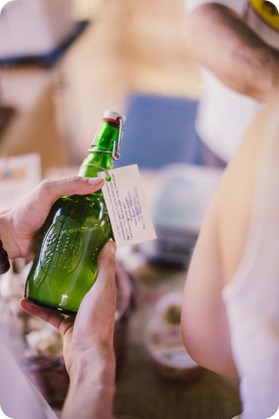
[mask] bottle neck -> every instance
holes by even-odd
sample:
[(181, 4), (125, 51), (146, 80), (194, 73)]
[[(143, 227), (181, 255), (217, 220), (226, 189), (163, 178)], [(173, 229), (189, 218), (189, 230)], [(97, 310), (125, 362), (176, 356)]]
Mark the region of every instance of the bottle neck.
[(107, 120), (103, 120), (93, 142), (92, 147), (89, 154), (85, 159), (82, 164), (79, 171), (79, 176), (88, 177), (96, 177), (98, 173), (104, 170), (109, 170), (113, 168), (114, 163), (114, 159), (113, 155), (115, 148), (117, 145), (121, 134), (120, 129), (120, 124), (116, 121)]
[(92, 144), (92, 151), (97, 151), (95, 150), (104, 151), (110, 151), (112, 152), (114, 148), (114, 144), (118, 144), (119, 137), (120, 133), (120, 125), (119, 121), (109, 120), (105, 119), (107, 120), (103, 120), (98, 131)]

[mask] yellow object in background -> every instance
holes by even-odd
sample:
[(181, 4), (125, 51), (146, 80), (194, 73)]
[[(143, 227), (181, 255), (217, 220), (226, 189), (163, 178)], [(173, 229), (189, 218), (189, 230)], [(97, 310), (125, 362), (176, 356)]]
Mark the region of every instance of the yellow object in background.
[(252, 7), (261, 18), (270, 26), (274, 29), (279, 31), (279, 13), (277, 8), (275, 4), (275, 2), (263, 0), (250, 0), (251, 5)]

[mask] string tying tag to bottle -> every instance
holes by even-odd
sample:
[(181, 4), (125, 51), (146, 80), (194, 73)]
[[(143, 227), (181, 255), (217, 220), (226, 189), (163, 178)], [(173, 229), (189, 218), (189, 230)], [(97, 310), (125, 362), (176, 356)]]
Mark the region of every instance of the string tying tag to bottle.
[(102, 171), (106, 173), (105, 181), (106, 179), (106, 181), (110, 181), (111, 180), (111, 176), (109, 174), (107, 170), (100, 166), (96, 164), (82, 164), (81, 167), (96, 167)]

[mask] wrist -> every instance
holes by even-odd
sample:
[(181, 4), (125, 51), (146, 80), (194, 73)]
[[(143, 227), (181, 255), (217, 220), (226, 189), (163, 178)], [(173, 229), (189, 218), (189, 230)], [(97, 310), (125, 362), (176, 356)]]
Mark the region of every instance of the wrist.
[(10, 264), (7, 252), (6, 251), (3, 246), (1, 239), (0, 240), (0, 275), (3, 274), (5, 274), (10, 268)]
[(13, 235), (11, 229), (11, 223), (9, 215), (9, 211), (5, 211), (0, 214), (0, 239), (2, 243), (2, 247), (3, 247), (7, 254), (9, 259), (14, 259), (20, 256), (18, 251), (18, 247), (15, 242), (13, 238)]
[[(78, 386), (85, 384), (86, 386), (89, 382), (93, 385), (96, 384), (101, 387), (114, 387), (115, 381), (115, 368), (116, 364), (114, 351), (112, 347), (111, 349), (106, 351), (102, 349), (101, 353), (99, 350), (95, 351), (90, 350), (88, 355), (85, 350), (80, 352), (81, 357), (76, 357), (74, 363), (71, 364), (71, 366), (67, 366), (68, 373), (70, 378), (70, 382), (75, 386), (80, 387)], [(92, 365), (94, 365), (94, 374), (92, 374)]]
[(273, 69), (273, 84), (271, 92), (270, 92), (272, 96), (277, 90), (278, 92), (279, 84), (279, 52), (278, 50), (274, 50)]
[[(260, 93), (261, 95), (260, 99), (265, 100), (269, 99), (275, 92), (278, 88), (279, 84), (279, 52), (272, 48), (266, 48), (262, 56), (262, 60), (261, 69), (259, 70), (260, 78), (261, 79), (259, 85), (262, 89)], [(260, 59), (259, 62), (260, 64)]]
[(4, 219), (4, 213), (0, 215), (0, 275), (5, 273), (9, 270), (10, 266), (8, 251), (7, 252), (8, 247), (7, 246), (6, 231)]

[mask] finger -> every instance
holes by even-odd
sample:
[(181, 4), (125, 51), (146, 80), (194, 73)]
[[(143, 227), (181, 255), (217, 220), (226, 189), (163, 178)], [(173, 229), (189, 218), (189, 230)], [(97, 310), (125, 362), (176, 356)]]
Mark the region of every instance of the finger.
[(43, 308), (31, 303), (22, 297), (19, 303), (21, 308), (29, 314), (37, 317), (45, 321), (53, 326), (60, 331), (63, 336), (74, 321), (74, 318), (68, 317), (50, 310)]
[(115, 285), (115, 261), (116, 245), (114, 241), (109, 241), (103, 248), (99, 255), (98, 260), (98, 264), (97, 268), (98, 270), (97, 277), (96, 281), (94, 285), (87, 294), (89, 298), (96, 300), (97, 302), (106, 298), (105, 293), (107, 292), (106, 289), (110, 289), (110, 292), (114, 293)]
[(44, 202), (45, 206), (47, 202), (51, 205), (60, 197), (64, 195), (68, 195), (81, 194), (79, 195), (87, 194), (95, 192), (101, 188), (104, 184), (104, 180), (98, 177), (92, 178), (85, 178), (77, 176), (69, 178), (56, 180), (45, 180), (41, 182), (38, 186), (37, 190), (38, 200)]
[[(15, 223), (18, 223), (15, 227), (16, 233), (29, 236), (37, 232), (38, 228), (41, 227), (47, 216), (51, 207), (57, 199), (64, 195), (83, 194), (87, 194), (92, 193), (100, 189), (104, 185), (104, 180), (99, 178), (93, 178), (73, 177), (59, 180), (44, 180), (28, 195), (25, 198), (11, 213)], [(31, 213), (33, 217), (29, 217)], [(20, 219), (20, 223), (16, 221)]]

